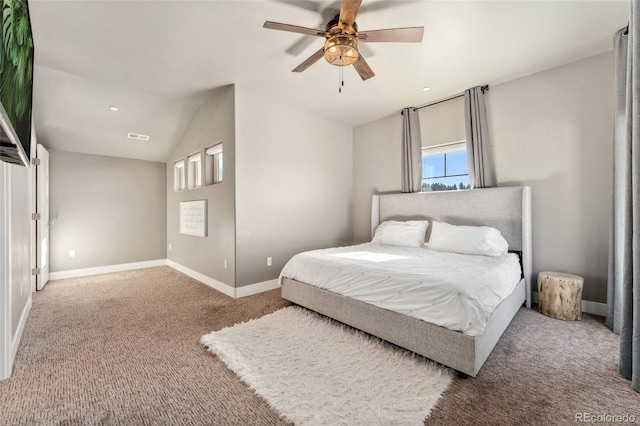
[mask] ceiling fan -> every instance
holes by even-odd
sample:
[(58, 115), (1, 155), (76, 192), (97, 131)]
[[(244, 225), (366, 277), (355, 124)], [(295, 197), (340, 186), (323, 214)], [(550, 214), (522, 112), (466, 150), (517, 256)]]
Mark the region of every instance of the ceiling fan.
[(323, 57), (332, 65), (343, 67), (353, 65), (362, 80), (367, 80), (375, 75), (358, 49), (359, 43), (380, 42), (422, 42), (424, 27), (417, 27), (386, 29), (367, 31), (359, 31), (355, 19), (361, 4), (363, 0), (342, 0), (340, 13), (327, 23), (325, 30), (316, 29), (268, 21), (263, 24), (264, 28), (291, 32), (326, 38), (324, 46), (295, 68), (291, 72), (302, 72)]

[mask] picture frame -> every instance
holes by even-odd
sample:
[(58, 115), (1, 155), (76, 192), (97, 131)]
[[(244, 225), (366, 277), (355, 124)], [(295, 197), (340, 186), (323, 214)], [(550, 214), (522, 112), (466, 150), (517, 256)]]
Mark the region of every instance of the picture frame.
[(203, 237), (207, 237), (208, 225), (208, 209), (207, 200), (191, 200), (180, 202), (179, 223), (179, 232), (182, 234)]

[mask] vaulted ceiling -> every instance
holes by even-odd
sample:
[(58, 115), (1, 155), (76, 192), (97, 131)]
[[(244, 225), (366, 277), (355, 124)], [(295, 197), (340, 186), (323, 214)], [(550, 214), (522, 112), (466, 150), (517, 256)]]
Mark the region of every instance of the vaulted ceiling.
[[(628, 22), (629, 1), (429, 1), (365, 0), (357, 21), (360, 30), (418, 26), (426, 27), (422, 44), (368, 43), (366, 59), (377, 76), (363, 82), (350, 66), (344, 70), (345, 88), (338, 94), (338, 68), (321, 60), (303, 73), (291, 73), (292, 69), (322, 46), (323, 39), (261, 28), (265, 20), (323, 29), (328, 16), (340, 6), (340, 1), (45, 1), (29, 0), (35, 47), (34, 115), (38, 141), (51, 149), (160, 161), (165, 161), (196, 111), (212, 88), (234, 83), (303, 107), (313, 112), (350, 125), (362, 124), (399, 111), (403, 107), (421, 104), (456, 94), (473, 85), (500, 83), (611, 50), (613, 34)], [(125, 138), (128, 131), (151, 136), (146, 143)], [(119, 112), (110, 111), (109, 106), (118, 106)]]

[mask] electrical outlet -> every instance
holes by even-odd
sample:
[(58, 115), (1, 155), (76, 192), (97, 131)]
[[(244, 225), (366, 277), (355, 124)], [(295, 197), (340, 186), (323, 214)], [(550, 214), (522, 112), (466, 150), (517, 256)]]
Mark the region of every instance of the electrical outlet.
[(73, 258), (76, 257), (76, 253), (75, 249), (71, 249), (73, 250), (69, 250), (69, 257)]
[(228, 267), (228, 260), (226, 259), (224, 259), (224, 268), (227, 269)]
[(266, 262), (266, 266), (272, 266), (272, 257), (267, 257)]
[(172, 249), (172, 245), (170, 242), (168, 245), (168, 249), (171, 250)]

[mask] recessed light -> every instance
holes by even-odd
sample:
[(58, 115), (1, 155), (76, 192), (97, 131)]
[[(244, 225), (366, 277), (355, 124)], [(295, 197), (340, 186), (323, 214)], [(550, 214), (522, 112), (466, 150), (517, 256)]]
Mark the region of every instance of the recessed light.
[(120, 109), (118, 107), (114, 106), (110, 106), (109, 109), (114, 112), (116, 112)]
[(128, 138), (143, 141), (148, 141), (150, 138), (150, 136), (142, 134), (134, 133), (129, 132), (127, 136)]
[(423, 91), (425, 92), (430, 90), (430, 87), (423, 87), (422, 90)]

